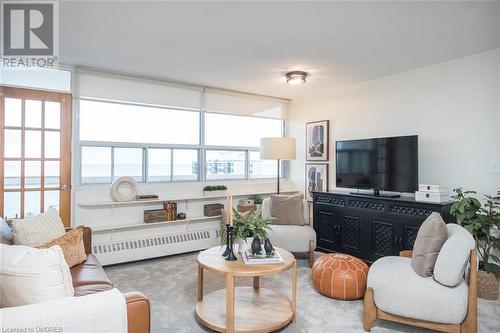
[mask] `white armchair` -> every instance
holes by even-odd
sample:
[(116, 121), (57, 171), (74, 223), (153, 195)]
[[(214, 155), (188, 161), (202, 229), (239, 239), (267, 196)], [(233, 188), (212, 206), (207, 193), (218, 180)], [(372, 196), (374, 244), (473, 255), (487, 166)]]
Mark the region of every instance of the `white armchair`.
[[(291, 252), (301, 253), (304, 252), (308, 253), (309, 257), (309, 265), (312, 266), (314, 259), (314, 251), (316, 247), (316, 234), (309, 221), (309, 204), (304, 199), (303, 204), (304, 226), (290, 225), (271, 225), (272, 230), (269, 234), (269, 237), (274, 246), (283, 248)], [(271, 198), (265, 198), (262, 203), (262, 214), (264, 218), (271, 217)]]
[[(367, 289), (364, 300), (364, 330), (370, 331), (373, 321), (377, 319), (383, 319), (440, 331), (449, 332), (475, 333), (477, 325), (477, 256), (474, 239), (468, 231), (456, 224), (447, 224), (448, 238), (441, 249), (435, 264), (433, 276), (425, 278), (416, 274), (411, 267), (411, 258), (390, 256), (379, 259), (372, 264), (368, 274)], [(464, 273), (469, 262), (468, 282), (464, 277)]]

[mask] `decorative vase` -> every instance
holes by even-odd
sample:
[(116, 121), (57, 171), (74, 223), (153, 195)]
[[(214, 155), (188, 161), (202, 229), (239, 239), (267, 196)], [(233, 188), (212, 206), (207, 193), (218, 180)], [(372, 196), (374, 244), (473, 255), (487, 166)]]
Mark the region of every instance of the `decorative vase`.
[(478, 290), (477, 294), (479, 298), (490, 300), (496, 300), (498, 297), (498, 281), (493, 273), (489, 273), (484, 271), (479, 270), (477, 274), (477, 288)]
[(249, 250), (253, 241), (253, 239), (252, 237), (248, 237), (245, 239), (240, 239), (238, 243), (238, 252), (240, 253), (244, 253), (248, 250)]
[(261, 252), (261, 245), (259, 237), (256, 235), (255, 235), (251, 244), (251, 248), (253, 256), (254, 255), (259, 255)]
[(266, 254), (266, 255), (270, 256), (272, 253), (274, 249), (272, 244), (268, 237), (266, 237), (264, 243), (264, 247)]

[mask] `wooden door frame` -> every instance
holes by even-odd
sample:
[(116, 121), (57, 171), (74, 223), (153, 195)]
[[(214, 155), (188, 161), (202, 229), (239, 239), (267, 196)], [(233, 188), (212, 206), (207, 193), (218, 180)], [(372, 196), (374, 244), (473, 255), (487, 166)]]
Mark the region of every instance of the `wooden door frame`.
[[(30, 99), (56, 102), (60, 103), (61, 107), (60, 144), (60, 186), (66, 185), (66, 190), (60, 190), (60, 208), (59, 213), (65, 226), (69, 227), (71, 222), (71, 165), (72, 157), (71, 150), (72, 144), (71, 140), (72, 132), (72, 95), (69, 93), (53, 92), (5, 86), (0, 86), (0, 110), (4, 110), (4, 102), (5, 98), (9, 98)], [(0, 112), (0, 138), (0, 155), (2, 159), (2, 164), (0, 167), (0, 187), (2, 190), (0, 197), (0, 215), (3, 215), (4, 195), (4, 167), (3, 163), (4, 157), (4, 112)], [(42, 134), (42, 144), (41, 173), (41, 183), (40, 187), (44, 189), (44, 161), (47, 159), (43, 156), (44, 142), (44, 137)], [(24, 195), (24, 185), (21, 183), (21, 201)], [(22, 122), (21, 130), (29, 129)], [(24, 168), (21, 168), (21, 178), (24, 176)], [(47, 130), (43, 127), (40, 132), (44, 133)], [(24, 150), (24, 141), (22, 147)], [(43, 194), (40, 199), (43, 200)], [(42, 189), (41, 193), (45, 192)]]

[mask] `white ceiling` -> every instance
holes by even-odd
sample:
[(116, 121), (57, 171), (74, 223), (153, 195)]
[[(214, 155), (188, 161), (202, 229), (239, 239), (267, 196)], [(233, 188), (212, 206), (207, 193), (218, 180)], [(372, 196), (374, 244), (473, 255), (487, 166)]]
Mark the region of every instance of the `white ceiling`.
[[(296, 98), (315, 92), (379, 77), (500, 47), (500, 2), (313, 2), (147, 2), (143, 1), (121, 2), (83, 2), (61, 2), (60, 7), (60, 57), (62, 63), (100, 68), (112, 71), (149, 76), (288, 98)], [(312, 74), (305, 86), (293, 87), (286, 85), (283, 74), (294, 69), (306, 70)]]

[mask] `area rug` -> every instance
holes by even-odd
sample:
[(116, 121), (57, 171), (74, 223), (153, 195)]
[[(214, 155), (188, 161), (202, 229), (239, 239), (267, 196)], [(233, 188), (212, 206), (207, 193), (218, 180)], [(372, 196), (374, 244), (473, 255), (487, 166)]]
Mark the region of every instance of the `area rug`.
[[(194, 311), (196, 300), (197, 272), (196, 253), (191, 253), (132, 263), (118, 265), (106, 268), (106, 272), (116, 288), (124, 292), (137, 290), (142, 292), (150, 299), (152, 308), (152, 332), (176, 332), (185, 333), (210, 331), (197, 322)], [(338, 301), (323, 296), (316, 292), (312, 285), (310, 277), (310, 269), (307, 264), (307, 260), (298, 259), (298, 270), (297, 321), (281, 330), (281, 332), (312, 332), (316, 333), (349, 332), (364, 332), (362, 324), (363, 312), (363, 306), (362, 301)], [(478, 332), (500, 332), (500, 301), (488, 301), (480, 299), (478, 303)], [(278, 275), (261, 278), (261, 286), (278, 290), (289, 295), (291, 277), (290, 272), (285, 272)], [(376, 333), (381, 332), (432, 332), (430, 331), (384, 321), (377, 321), (371, 331)], [(206, 293), (225, 287), (225, 281), (223, 277), (206, 271), (204, 277)], [(252, 280), (247, 278), (236, 278), (236, 285), (251, 285)]]

